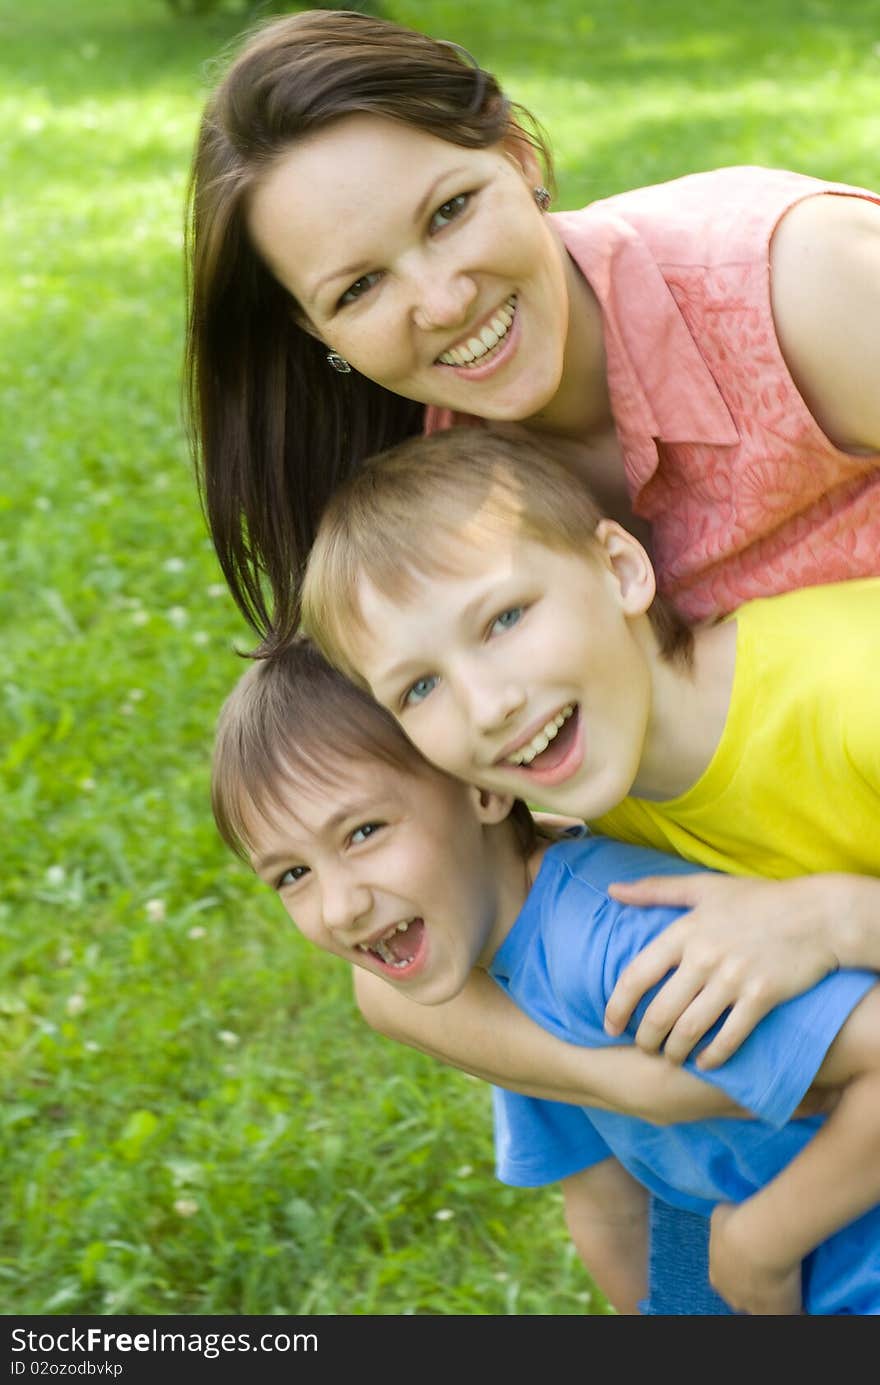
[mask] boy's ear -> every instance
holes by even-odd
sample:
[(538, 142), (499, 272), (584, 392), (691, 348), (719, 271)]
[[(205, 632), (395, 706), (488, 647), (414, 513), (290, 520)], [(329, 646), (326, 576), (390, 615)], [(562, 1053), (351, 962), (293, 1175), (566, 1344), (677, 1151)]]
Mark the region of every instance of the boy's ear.
[(507, 794), (501, 794), (471, 785), (469, 789), (478, 819), (484, 825), (494, 825), (504, 821), (510, 814), (515, 800), (513, 795)]
[(625, 615), (637, 616), (646, 613), (656, 594), (656, 578), (652, 562), (646, 550), (635, 537), (615, 521), (603, 518), (595, 530), (595, 540), (616, 582)]

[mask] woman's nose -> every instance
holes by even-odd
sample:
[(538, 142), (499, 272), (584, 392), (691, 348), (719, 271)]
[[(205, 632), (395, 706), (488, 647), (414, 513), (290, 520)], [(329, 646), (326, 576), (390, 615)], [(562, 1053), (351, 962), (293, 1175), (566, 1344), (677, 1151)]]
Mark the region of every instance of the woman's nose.
[(473, 280), (467, 275), (459, 271), (451, 271), (448, 266), (434, 265), (423, 268), (413, 279), (413, 319), (420, 329), (428, 331), (440, 328), (455, 329), (469, 325), (477, 290)]

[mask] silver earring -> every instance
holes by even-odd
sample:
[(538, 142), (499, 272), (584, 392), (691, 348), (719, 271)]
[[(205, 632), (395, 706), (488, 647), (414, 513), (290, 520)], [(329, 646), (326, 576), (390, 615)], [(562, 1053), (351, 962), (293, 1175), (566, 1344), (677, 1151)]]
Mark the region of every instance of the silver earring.
[(549, 207), (551, 199), (551, 195), (549, 190), (542, 185), (534, 188), (533, 195), (536, 204), (541, 211), (546, 211)]
[(341, 374), (346, 374), (351, 373), (352, 368), (347, 360), (341, 355), (333, 350), (326, 353), (326, 360), (333, 370)]

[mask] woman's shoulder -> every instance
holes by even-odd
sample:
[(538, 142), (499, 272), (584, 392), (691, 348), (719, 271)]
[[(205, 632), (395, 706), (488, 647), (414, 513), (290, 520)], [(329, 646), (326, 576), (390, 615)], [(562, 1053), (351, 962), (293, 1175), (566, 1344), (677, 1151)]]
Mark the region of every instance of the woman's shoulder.
[(832, 185), (825, 180), (801, 172), (758, 165), (730, 165), (707, 170), (685, 172), (673, 178), (636, 188), (624, 190), (589, 204), (587, 209), (606, 209), (628, 214), (650, 213), (664, 207), (677, 208), (689, 213), (701, 206), (710, 209), (721, 203), (745, 203), (756, 198), (782, 200), (823, 191)]
[[(561, 214), (574, 230), (609, 221), (636, 233), (662, 263), (721, 263), (738, 257), (749, 248), (762, 260), (777, 225), (801, 202), (849, 201), (854, 208), (872, 207), (870, 191), (795, 171), (752, 165), (737, 165), (684, 174), (671, 180), (617, 193), (590, 203), (578, 212)], [(825, 193), (849, 193), (850, 197), (824, 198)]]
[(876, 387), (880, 363), (880, 195), (850, 194), (807, 198), (794, 204), (781, 218), (773, 236), (770, 255), (772, 311), (779, 342), (793, 379), (824, 432), (843, 450), (873, 454), (880, 451), (880, 394)]

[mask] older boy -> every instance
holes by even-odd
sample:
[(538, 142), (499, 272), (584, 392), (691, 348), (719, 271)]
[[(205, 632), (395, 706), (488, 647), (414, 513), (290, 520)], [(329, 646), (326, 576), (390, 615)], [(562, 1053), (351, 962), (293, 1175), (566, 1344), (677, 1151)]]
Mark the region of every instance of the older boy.
[[(601, 1028), (607, 992), (628, 956), (675, 917), (669, 910), (642, 910), (619, 904), (607, 893), (609, 880), (678, 866), (671, 858), (597, 837), (537, 841), (529, 812), (507, 795), (473, 789), (429, 766), (380, 708), (297, 643), (277, 660), (250, 668), (224, 707), (218, 728), (212, 788), (213, 806), (222, 835), (278, 893), (297, 925), (311, 941), (425, 1004), (444, 1005), (458, 994), (474, 966), (484, 967), (534, 1019), (559, 1036), (590, 1047), (616, 1045)], [(718, 1284), (737, 1307), (760, 1312), (880, 1313), (880, 990), (873, 975), (840, 971), (766, 1019), (726, 1067), (703, 1079), (759, 1118), (708, 1120), (662, 1128), (594, 1107), (572, 1112), (581, 1122), (577, 1169), (607, 1174), (612, 1156), (631, 1177), (615, 1183), (615, 1198), (626, 1202), (638, 1182), (676, 1205), (713, 1215), (712, 1256)], [(605, 1228), (622, 1283), (644, 1282), (644, 1240), (617, 1220), (618, 1207), (607, 1207)], [(812, 1081), (847, 1084), (831, 1116), (789, 1119)], [(548, 1182), (541, 1143), (531, 1130), (531, 1175), (511, 1182)], [(507, 1153), (498, 1149), (502, 1177)]]

